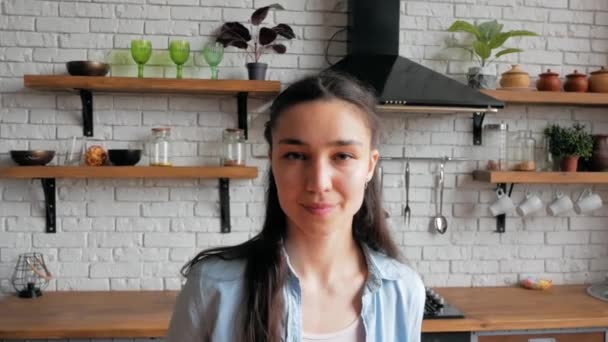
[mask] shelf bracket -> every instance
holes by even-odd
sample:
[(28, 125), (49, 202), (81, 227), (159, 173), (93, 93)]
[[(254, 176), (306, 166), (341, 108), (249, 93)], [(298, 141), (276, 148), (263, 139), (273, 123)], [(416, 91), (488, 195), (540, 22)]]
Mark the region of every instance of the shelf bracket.
[(247, 108), (248, 92), (237, 92), (237, 100), (238, 122), (238, 128), (244, 130), (244, 136), (247, 141), (248, 137), (248, 133), (247, 112)]
[(89, 137), (93, 137), (93, 100), (92, 91), (85, 89), (79, 89), (79, 91), (82, 103), (83, 132), (84, 136)]
[(473, 113), (473, 144), (476, 145), (482, 145), (482, 126), (485, 116), (485, 112), (477, 112)]
[(231, 233), (230, 210), (229, 182), (229, 178), (219, 178), (220, 207), (221, 229), (221, 233)]
[(55, 178), (41, 178), (41, 183), (43, 188), (45, 201), (46, 221), (46, 233), (56, 233), (56, 197), (55, 182)]
[[(505, 233), (506, 229), (506, 217), (505, 213), (500, 215), (496, 216), (497, 223), (496, 230), (497, 233)], [(513, 190), (514, 184), (515, 183), (512, 183), (508, 192), (507, 191), (507, 184), (505, 183), (498, 183), (497, 185), (497, 189), (501, 188), (510, 198)]]

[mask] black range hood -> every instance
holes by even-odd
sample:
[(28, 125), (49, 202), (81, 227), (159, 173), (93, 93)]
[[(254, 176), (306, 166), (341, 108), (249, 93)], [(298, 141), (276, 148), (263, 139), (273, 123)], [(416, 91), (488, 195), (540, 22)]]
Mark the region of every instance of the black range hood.
[(376, 90), (380, 104), (385, 110), (443, 112), (489, 112), (504, 107), (504, 103), (482, 93), (446, 76), (399, 55), (399, 38), (400, 0), (382, 0), (378, 1), (362, 0), (349, 0), (348, 43), (348, 55), (329, 69), (345, 72), (370, 85)]

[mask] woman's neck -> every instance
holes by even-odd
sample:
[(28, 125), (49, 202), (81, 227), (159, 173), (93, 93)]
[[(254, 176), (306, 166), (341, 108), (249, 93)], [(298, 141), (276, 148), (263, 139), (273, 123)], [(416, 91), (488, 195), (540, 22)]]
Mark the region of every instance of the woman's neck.
[(330, 234), (316, 235), (306, 234), (298, 228), (290, 227), (288, 231), (285, 247), (289, 256), (291, 264), (301, 281), (311, 281), (323, 284), (330, 284), (357, 273), (366, 272), (366, 265), (365, 258), (361, 249), (357, 242), (353, 238), (351, 230), (347, 230), (347, 234), (339, 230), (335, 231)]

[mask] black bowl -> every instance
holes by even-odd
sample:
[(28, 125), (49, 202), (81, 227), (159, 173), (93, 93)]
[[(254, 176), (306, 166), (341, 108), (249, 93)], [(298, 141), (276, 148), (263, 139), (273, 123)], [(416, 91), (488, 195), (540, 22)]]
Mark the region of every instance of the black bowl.
[(99, 62), (93, 61), (71, 61), (66, 63), (66, 66), (69, 74), (75, 76), (103, 76), (107, 74), (110, 69), (110, 65), (106, 63)]
[(51, 161), (54, 157), (56, 151), (50, 150), (11, 150), (10, 153), (12, 159), (18, 164), (22, 166), (38, 166), (45, 165)]
[(136, 164), (140, 161), (142, 150), (140, 149), (109, 149), (108, 152), (109, 159), (112, 164), (118, 166), (131, 166)]

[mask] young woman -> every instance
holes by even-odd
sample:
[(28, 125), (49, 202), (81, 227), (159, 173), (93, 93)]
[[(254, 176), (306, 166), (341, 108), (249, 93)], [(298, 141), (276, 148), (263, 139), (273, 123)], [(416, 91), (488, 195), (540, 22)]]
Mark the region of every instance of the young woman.
[(386, 224), (374, 173), (378, 157), (378, 121), (375, 111), (376, 100), (371, 92), (346, 76), (329, 72), (294, 83), (278, 96), (271, 107), (270, 119), (264, 133), (269, 146), (270, 169), (268, 179), (266, 219), (261, 232), (250, 240), (237, 246), (217, 248), (201, 252), (181, 270), (188, 279), (177, 300), (168, 335), (168, 342), (211, 341), (277, 342), (282, 341), (419, 342), (425, 297), (423, 284), (417, 274), (397, 260), (398, 250), (391, 238)]

